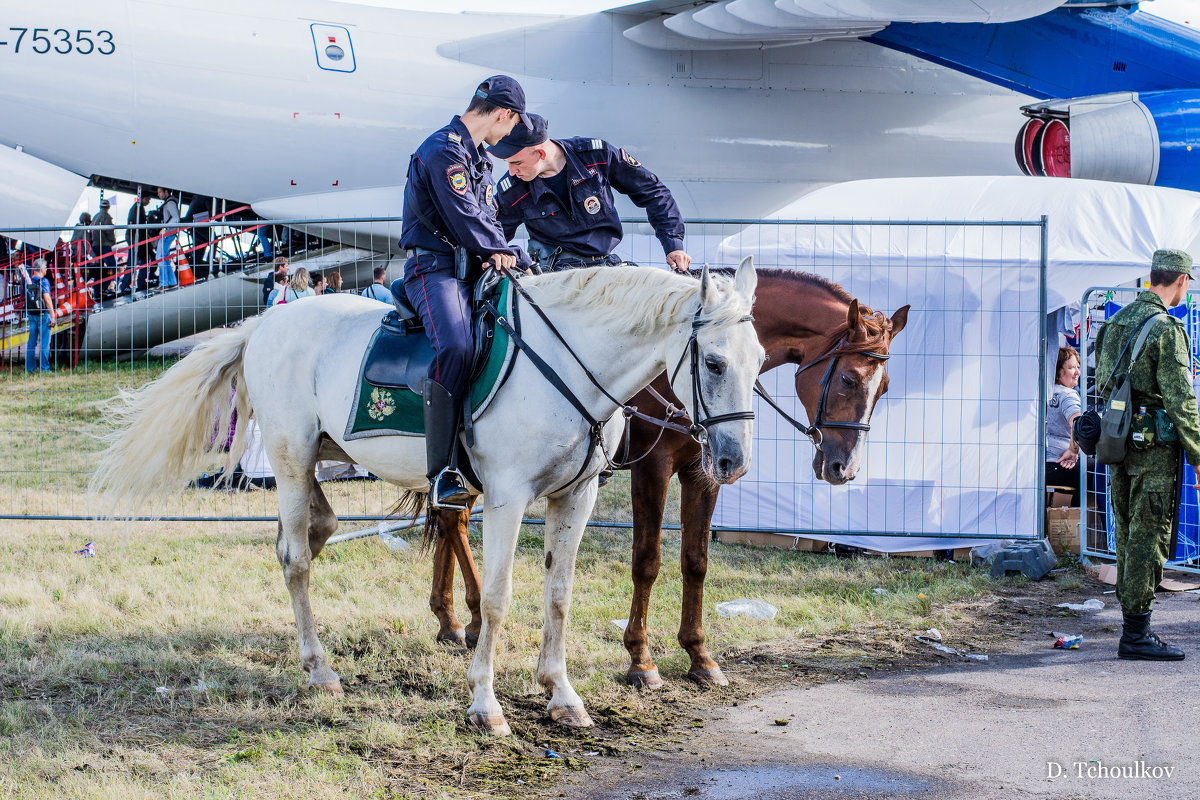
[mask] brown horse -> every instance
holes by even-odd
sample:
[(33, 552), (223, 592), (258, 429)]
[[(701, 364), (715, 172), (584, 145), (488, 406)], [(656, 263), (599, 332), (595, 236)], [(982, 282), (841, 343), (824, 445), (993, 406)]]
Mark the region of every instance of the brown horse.
[[(764, 371), (786, 363), (796, 364), (795, 390), (816, 430), (811, 436), (818, 444), (813, 462), (815, 476), (833, 484), (843, 484), (857, 475), (872, 410), (889, 385), (885, 365), (892, 340), (906, 325), (909, 305), (888, 316), (861, 305), (841, 287), (821, 277), (796, 271), (760, 269), (754, 312), (756, 333), (767, 354)], [(634, 523), (633, 566), (634, 591), (624, 642), (632, 660), (626, 677), (633, 686), (658, 687), (663, 682), (650, 656), (646, 627), (650, 591), (661, 566), (660, 539), (669, 479), (677, 473), (681, 484), (683, 600), (678, 640), (692, 659), (688, 677), (700, 683), (723, 685), (729, 683), (706, 649), (702, 618), (710, 526), (718, 489), (695, 467), (701, 447), (689, 437), (634, 418), (630, 423), (628, 453), (620, 453), (617, 460), (638, 459), (630, 466)], [(440, 624), (438, 640), (474, 645), (480, 627), (479, 576), (469, 548), (467, 512), (439, 512), (430, 605)], [(462, 568), (472, 620), (464, 629), (453, 612), (454, 561)], [(662, 403), (647, 389), (629, 403), (648, 415), (662, 409)], [(652, 384), (652, 389), (679, 408), (664, 374)]]

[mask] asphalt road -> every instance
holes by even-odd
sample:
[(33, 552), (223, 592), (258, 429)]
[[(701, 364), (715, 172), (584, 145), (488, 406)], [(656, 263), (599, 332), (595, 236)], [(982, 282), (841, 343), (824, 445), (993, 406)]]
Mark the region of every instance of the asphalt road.
[(1196, 754), (1200, 714), (1200, 595), (1159, 593), (1153, 628), (1189, 655), (1184, 662), (1160, 663), (1118, 660), (1115, 655), (1121, 619), (1114, 595), (1101, 595), (1107, 608), (1061, 624), (1085, 638), (1080, 650), (1052, 649), (1053, 640), (1040, 631), (1027, 631), (985, 663), (949, 661), (943, 667), (777, 691), (742, 706), (715, 710), (710, 723), (677, 754), (646, 754), (637, 773), (592, 774), (565, 794), (597, 800), (692, 797), (702, 800), (825, 798), (1137, 798), (1141, 800), (1200, 799), (1200, 766)]

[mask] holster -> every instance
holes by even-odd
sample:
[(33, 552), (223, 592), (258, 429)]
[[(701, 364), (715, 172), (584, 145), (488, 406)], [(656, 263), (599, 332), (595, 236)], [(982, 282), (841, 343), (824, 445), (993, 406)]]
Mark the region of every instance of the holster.
[(468, 252), (465, 247), (455, 247), (454, 252), (454, 273), (457, 280), (473, 283), (482, 276), (482, 260)]

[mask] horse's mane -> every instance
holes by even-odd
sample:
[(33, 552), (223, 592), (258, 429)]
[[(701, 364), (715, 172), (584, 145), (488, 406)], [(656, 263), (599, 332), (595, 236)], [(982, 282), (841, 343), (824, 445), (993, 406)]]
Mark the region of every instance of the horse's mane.
[[(863, 338), (843, 344), (839, 347), (839, 343), (849, 334), (850, 328), (848, 320), (841, 323), (825, 335), (814, 352), (822, 354), (836, 350), (835, 355), (848, 355), (868, 351), (877, 352), (888, 345), (891, 326), (890, 319), (886, 315), (859, 302), (860, 317), (864, 334)], [(760, 279), (767, 277), (786, 280), (805, 285), (827, 293), (836, 300), (848, 306), (855, 298), (840, 285), (822, 276), (801, 271), (777, 268), (757, 268)], [(724, 276), (732, 271), (724, 269), (713, 271)]]
[[(690, 319), (698, 308), (700, 282), (692, 277), (652, 268), (613, 266), (570, 270), (522, 279), (522, 283), (541, 306), (569, 308), (586, 318), (607, 322), (640, 334), (652, 333), (665, 327), (678, 325)], [(701, 317), (700, 324), (721, 326), (737, 323), (751, 312), (750, 306), (735, 293), (730, 278), (714, 275), (714, 285), (728, 301), (715, 305), (710, 314)]]

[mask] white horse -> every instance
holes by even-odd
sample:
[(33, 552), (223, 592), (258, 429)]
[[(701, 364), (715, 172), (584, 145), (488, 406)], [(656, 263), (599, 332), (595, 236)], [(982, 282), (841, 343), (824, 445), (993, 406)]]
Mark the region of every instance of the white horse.
[[(92, 489), (109, 492), (111, 503), (136, 502), (155, 491), (179, 488), (211, 462), (224, 437), (212, 433), (229, 428), (229, 387), (236, 386), (237, 434), (231, 456), (242, 450), (247, 420), (256, 419), (278, 483), (279, 525), (277, 553), (294, 608), (301, 660), (313, 686), (341, 695), (341, 684), (318, 639), (308, 591), (310, 565), (338, 524), (313, 472), (319, 458), (360, 463), (385, 480), (410, 491), (427, 492), (425, 441), (412, 435), (343, 439), (363, 355), (379, 323), (382, 306), (348, 294), (289, 302), (201, 346), (146, 387), (123, 395), (114, 406), (117, 426), (93, 476)], [(709, 429), (701, 463), (714, 482), (731, 483), (747, 470), (752, 443), (751, 395), (764, 356), (749, 317), (757, 279), (750, 259), (745, 259), (732, 281), (704, 273), (699, 281), (662, 270), (608, 267), (521, 278), (521, 283), (612, 397), (630, 398), (664, 371), (675, 370), (672, 387), (680, 398), (699, 398), (686, 409), (694, 420), (732, 415)], [(515, 547), (523, 514), (531, 501), (548, 496), (545, 530), (544, 628), (536, 679), (551, 692), (548, 714), (560, 724), (584, 727), (592, 722), (566, 675), (565, 632), (578, 545), (595, 501), (604, 455), (589, 446), (589, 428), (579, 414), (524, 355), (518, 355), (510, 376), (475, 423), (475, 440), (469, 459), (484, 488), (482, 629), (468, 677), (473, 697), (468, 719), (483, 730), (502, 735), (510, 732), (493, 690), (493, 663), (499, 629), (510, 606)], [(522, 337), (561, 377), (603, 427), (603, 448), (612, 454), (624, 426), (617, 404), (598, 390), (534, 312), (521, 301)]]

